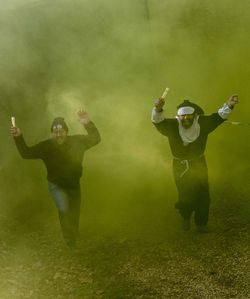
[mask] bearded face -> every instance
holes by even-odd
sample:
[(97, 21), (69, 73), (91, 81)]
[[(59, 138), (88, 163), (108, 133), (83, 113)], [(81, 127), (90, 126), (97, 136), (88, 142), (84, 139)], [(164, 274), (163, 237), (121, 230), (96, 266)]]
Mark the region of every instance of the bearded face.
[(178, 115), (178, 119), (179, 119), (183, 127), (186, 129), (190, 128), (192, 126), (195, 116), (194, 114), (186, 114), (182, 115)]
[(63, 144), (65, 141), (67, 137), (67, 132), (68, 134), (67, 130), (66, 130), (62, 128), (53, 128), (52, 133), (51, 131), (52, 139), (59, 144)]

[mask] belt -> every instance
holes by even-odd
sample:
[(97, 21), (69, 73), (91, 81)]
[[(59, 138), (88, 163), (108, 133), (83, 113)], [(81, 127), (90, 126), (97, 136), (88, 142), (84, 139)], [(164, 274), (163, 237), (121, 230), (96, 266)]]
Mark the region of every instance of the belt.
[(187, 172), (190, 168), (189, 163), (190, 162), (197, 160), (205, 155), (203, 154), (199, 156), (191, 159), (182, 159), (177, 157), (173, 157), (174, 160), (178, 160), (182, 165), (185, 165), (185, 167), (184, 171), (180, 174), (180, 178), (182, 178)]

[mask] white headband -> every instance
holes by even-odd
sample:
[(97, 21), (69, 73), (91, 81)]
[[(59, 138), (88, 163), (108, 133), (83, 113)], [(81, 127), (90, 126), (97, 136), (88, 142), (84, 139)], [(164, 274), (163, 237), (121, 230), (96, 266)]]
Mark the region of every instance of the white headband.
[(194, 108), (189, 106), (184, 106), (186, 107), (182, 107), (177, 110), (177, 115), (180, 116), (188, 114), (192, 114), (196, 111), (195, 110)]

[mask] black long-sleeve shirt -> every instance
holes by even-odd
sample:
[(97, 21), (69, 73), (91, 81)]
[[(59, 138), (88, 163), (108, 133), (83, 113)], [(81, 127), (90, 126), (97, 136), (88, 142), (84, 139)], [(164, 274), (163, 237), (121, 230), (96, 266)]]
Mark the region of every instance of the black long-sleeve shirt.
[(71, 188), (79, 185), (79, 181), (83, 171), (82, 166), (82, 161), (84, 156), (84, 152), (88, 149), (99, 143), (101, 139), (98, 131), (93, 122), (88, 123), (90, 124), (85, 125), (88, 135), (77, 135), (67, 136), (65, 141), (63, 144), (59, 144), (52, 139), (45, 140), (33, 146), (28, 147), (22, 135), (14, 138), (18, 150), (22, 157), (26, 159), (41, 159), (44, 163), (47, 169), (47, 180), (64, 188)]
[(207, 141), (208, 134), (217, 128), (220, 124), (224, 122), (224, 120), (218, 113), (214, 113), (210, 115), (203, 115), (199, 116), (200, 134), (198, 138), (194, 141), (188, 144), (189, 145), (184, 145), (180, 135), (178, 127), (179, 125), (177, 119), (166, 118), (162, 121), (158, 123), (154, 123), (155, 126), (160, 133), (168, 137), (171, 150), (173, 156), (182, 159), (193, 159), (200, 156), (204, 153)]

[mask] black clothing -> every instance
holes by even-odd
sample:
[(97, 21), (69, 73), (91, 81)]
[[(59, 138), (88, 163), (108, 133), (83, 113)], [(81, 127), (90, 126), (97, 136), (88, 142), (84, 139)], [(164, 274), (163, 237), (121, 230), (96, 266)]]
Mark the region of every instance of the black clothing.
[(208, 134), (218, 127), (225, 120), (220, 117), (218, 113), (214, 113), (209, 116), (199, 115), (200, 133), (199, 137), (194, 141), (186, 145), (184, 145), (179, 133), (179, 124), (177, 119), (165, 119), (159, 123), (154, 123), (155, 126), (160, 133), (168, 137), (171, 150), (174, 157), (173, 162), (173, 170), (175, 182), (177, 187), (179, 200), (176, 205), (177, 208), (184, 219), (189, 219), (193, 211), (195, 212), (195, 224), (203, 226), (207, 224), (208, 220), (209, 209), (210, 201), (207, 166), (204, 154), (207, 141)]
[(68, 246), (71, 247), (75, 245), (78, 234), (80, 210), (81, 199), (80, 180), (83, 171), (82, 166), (82, 162), (85, 151), (100, 142), (100, 135), (94, 124), (91, 122), (84, 126), (87, 131), (88, 135), (79, 135), (67, 136), (65, 142), (62, 144), (58, 144), (54, 139), (48, 139), (30, 147), (27, 146), (22, 135), (14, 138), (18, 150), (22, 157), (26, 159), (42, 159), (47, 169), (47, 178), (49, 186), (49, 191), (55, 203), (58, 210), (60, 223), (64, 238)]
[(195, 158), (204, 154), (205, 149), (208, 135), (210, 133), (224, 121), (219, 115), (218, 113), (214, 113), (209, 116), (202, 116), (204, 115), (199, 116), (200, 134), (198, 138), (187, 146), (184, 146), (178, 130), (179, 123), (178, 123), (177, 119), (165, 119), (159, 123), (154, 123), (155, 126), (160, 133), (168, 137), (171, 150), (174, 157), (181, 159), (191, 159)]
[[(193, 211), (195, 212), (195, 223), (198, 225), (206, 225), (208, 221), (208, 217), (210, 201), (207, 166), (204, 154), (196, 159), (190, 160), (184, 163), (183, 164), (183, 160), (173, 159), (173, 169), (175, 182), (177, 187), (179, 200), (176, 206), (180, 213), (183, 218), (188, 219), (190, 218)], [(188, 163), (188, 167), (187, 169), (185, 163)], [(185, 169), (187, 171), (184, 173)]]
[(66, 140), (63, 144), (59, 144), (52, 139), (48, 139), (30, 147), (27, 146), (22, 135), (18, 137), (14, 138), (17, 147), (22, 157), (26, 159), (42, 159), (47, 169), (47, 180), (64, 188), (70, 188), (79, 185), (79, 181), (82, 174), (82, 161), (84, 156), (84, 152), (88, 149), (100, 142), (100, 136), (98, 131), (94, 124), (91, 121), (89, 124), (85, 125), (88, 135), (79, 135), (67, 136)]

